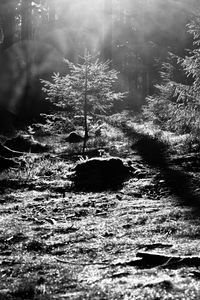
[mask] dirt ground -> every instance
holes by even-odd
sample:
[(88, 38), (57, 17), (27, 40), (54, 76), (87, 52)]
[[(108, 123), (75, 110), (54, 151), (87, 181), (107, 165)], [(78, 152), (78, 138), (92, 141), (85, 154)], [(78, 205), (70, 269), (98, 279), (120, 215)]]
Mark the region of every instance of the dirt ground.
[[(143, 299), (200, 299), (200, 264), (198, 259), (200, 247), (199, 236), (200, 235), (198, 202), (193, 203), (192, 197), (197, 201), (199, 188), (198, 181), (199, 171), (192, 169), (191, 165), (184, 165), (176, 162), (171, 164), (167, 171), (149, 166), (142, 161), (140, 156), (133, 153), (129, 158), (136, 170), (133, 177), (129, 178), (118, 190), (96, 192), (70, 191), (66, 188), (66, 178), (52, 179), (52, 174), (43, 174), (34, 178), (28, 178), (21, 184), (16, 184), (17, 180), (1, 181), (0, 222), (0, 299), (5, 300), (38, 299), (67, 300), (89, 299), (93, 300), (112, 299), (136, 300)], [(152, 254), (161, 254), (162, 260), (155, 258)], [(144, 253), (148, 254), (145, 260)], [(185, 256), (191, 259), (185, 260)], [(171, 259), (175, 257), (175, 262)]]

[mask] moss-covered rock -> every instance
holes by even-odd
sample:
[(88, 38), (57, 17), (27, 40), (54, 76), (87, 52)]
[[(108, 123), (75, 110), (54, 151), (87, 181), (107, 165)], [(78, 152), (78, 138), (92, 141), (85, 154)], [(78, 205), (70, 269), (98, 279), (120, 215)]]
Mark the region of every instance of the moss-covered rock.
[(119, 187), (123, 182), (131, 173), (131, 169), (122, 159), (113, 157), (107, 158), (92, 158), (82, 162), (78, 163), (74, 169), (73, 179), (75, 188), (87, 190), (95, 190), (114, 189)]
[(82, 141), (83, 141), (83, 137), (78, 133), (74, 131), (70, 133), (69, 134), (66, 138), (65, 141), (71, 143), (78, 143)]

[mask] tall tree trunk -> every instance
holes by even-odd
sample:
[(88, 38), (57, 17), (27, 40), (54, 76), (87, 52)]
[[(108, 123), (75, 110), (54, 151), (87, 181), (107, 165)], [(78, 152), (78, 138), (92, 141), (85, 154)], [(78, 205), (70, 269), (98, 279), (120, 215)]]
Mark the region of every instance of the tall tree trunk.
[(32, 39), (32, 15), (31, 0), (22, 0), (21, 5), (21, 40), (28, 40)]
[(124, 26), (126, 23), (127, 19), (126, 12), (127, 8), (126, 7), (126, 3), (124, 3), (124, 0), (119, 0), (119, 21), (121, 26)]
[(15, 27), (15, 2), (14, 4), (12, 0), (6, 0), (8, 1), (2, 0), (1, 0), (0, 7), (1, 26), (2, 48), (3, 50), (9, 47), (14, 43)]
[(146, 90), (145, 93), (146, 91), (145, 96), (146, 96), (150, 94), (150, 72), (148, 66), (146, 69), (146, 75), (145, 73), (146, 77), (145, 80), (146, 78), (145, 82), (146, 86)]
[(24, 57), (26, 62), (26, 66), (24, 70), (25, 71), (26, 81), (22, 98), (20, 104), (21, 109), (21, 113), (25, 114), (29, 111), (31, 94), (32, 77), (32, 73), (31, 68), (32, 68), (32, 64), (30, 56), (31, 56), (29, 45), (27, 42), (28, 41), (33, 39), (32, 22), (32, 11), (31, 0), (21, 0), (21, 41), (26, 41), (24, 49)]
[(55, 27), (56, 17), (56, 9), (54, 0), (49, 0), (48, 11), (48, 19), (50, 27), (53, 28)]
[(121, 27), (124, 22), (124, 15), (123, 4), (122, 0), (119, 0), (119, 19)]
[(103, 51), (103, 58), (106, 60), (112, 60), (112, 22), (112, 0), (104, 0), (104, 32)]

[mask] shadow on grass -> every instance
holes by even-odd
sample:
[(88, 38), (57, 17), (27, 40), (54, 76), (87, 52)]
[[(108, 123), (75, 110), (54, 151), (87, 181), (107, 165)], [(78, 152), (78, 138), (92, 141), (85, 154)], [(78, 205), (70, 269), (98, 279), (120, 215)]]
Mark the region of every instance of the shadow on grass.
[(133, 142), (132, 149), (137, 151), (140, 156), (141, 156), (142, 160), (150, 166), (157, 169), (162, 175), (164, 179), (166, 184), (170, 191), (177, 199), (179, 204), (190, 207), (192, 211), (196, 216), (200, 216), (200, 196), (196, 194), (194, 190), (192, 181), (190, 176), (181, 170), (175, 169), (170, 163), (170, 159), (168, 155), (168, 146), (163, 142), (157, 138), (150, 136), (146, 134), (136, 132), (133, 128), (123, 125), (122, 129), (126, 136), (130, 138)]

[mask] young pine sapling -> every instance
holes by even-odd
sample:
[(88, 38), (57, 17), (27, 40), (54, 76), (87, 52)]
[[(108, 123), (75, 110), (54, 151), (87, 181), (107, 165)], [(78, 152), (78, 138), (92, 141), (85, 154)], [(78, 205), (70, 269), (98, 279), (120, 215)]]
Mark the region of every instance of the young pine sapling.
[(81, 63), (75, 64), (68, 60), (64, 60), (69, 70), (69, 74), (62, 76), (58, 73), (54, 73), (52, 77), (53, 82), (42, 80), (43, 90), (46, 94), (46, 99), (51, 101), (55, 105), (64, 109), (73, 117), (77, 115), (83, 115), (84, 139), (83, 152), (85, 149), (87, 140), (89, 136), (88, 120), (88, 116), (95, 117), (108, 113), (113, 104), (114, 101), (118, 101), (124, 99), (126, 93), (118, 92), (114, 91), (114, 84), (117, 79), (118, 72), (114, 69), (110, 69), (110, 61), (102, 62), (88, 53), (87, 53), (81, 58)]

